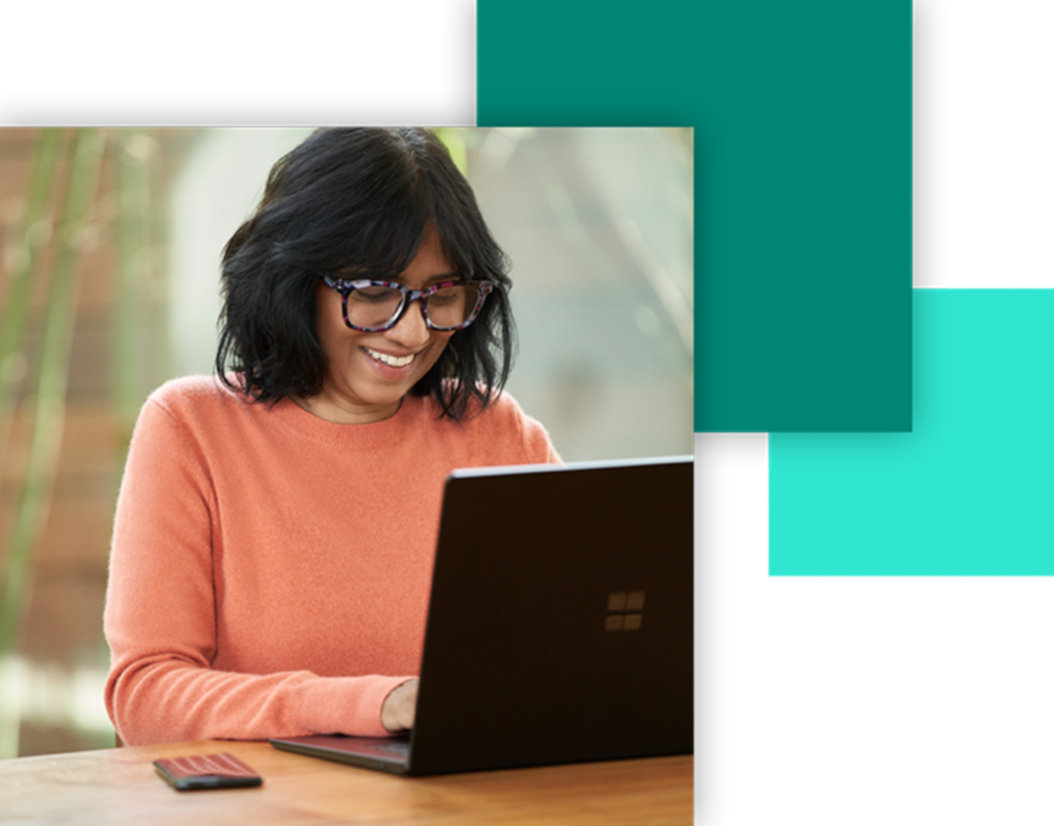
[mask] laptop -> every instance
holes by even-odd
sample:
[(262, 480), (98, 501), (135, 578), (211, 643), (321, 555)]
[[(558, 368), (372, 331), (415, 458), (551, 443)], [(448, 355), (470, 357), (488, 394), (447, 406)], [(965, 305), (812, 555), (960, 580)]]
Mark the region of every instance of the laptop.
[(401, 774), (421, 775), (685, 753), (692, 752), (693, 656), (693, 477), (691, 456), (633, 460), (457, 470), (446, 480), (426, 631), (414, 728), (408, 735), (388, 738), (313, 736), (270, 740), (279, 749)]

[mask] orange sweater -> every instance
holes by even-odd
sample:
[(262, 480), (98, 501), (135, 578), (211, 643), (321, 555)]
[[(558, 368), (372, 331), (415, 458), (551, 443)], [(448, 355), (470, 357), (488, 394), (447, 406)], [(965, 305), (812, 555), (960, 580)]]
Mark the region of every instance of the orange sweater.
[(169, 382), (146, 401), (134, 433), (117, 507), (104, 625), (113, 658), (104, 701), (122, 740), (132, 744), (211, 738), (251, 739), (333, 732), (381, 736), (380, 709), (389, 691), (419, 671), (443, 480), (456, 467), (559, 461), (544, 429), (505, 394), (481, 415), (460, 424), (439, 418), (432, 400), (407, 396), (395, 417), (368, 425), (338, 425), (321, 420), (287, 400), (272, 407), (249, 403), (211, 378), (197, 377)]

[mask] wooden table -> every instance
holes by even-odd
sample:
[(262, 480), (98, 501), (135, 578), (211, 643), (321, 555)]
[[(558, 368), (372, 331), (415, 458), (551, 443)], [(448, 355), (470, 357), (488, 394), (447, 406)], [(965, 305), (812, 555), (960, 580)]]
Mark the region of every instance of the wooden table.
[[(400, 777), (276, 750), (262, 742), (204, 741), (0, 760), (0, 823), (137, 824), (188, 824), (192, 826), (343, 823), (368, 824), (577, 824), (650, 824), (691, 824), (693, 807), (692, 756), (667, 757), (412, 778)], [(176, 792), (156, 775), (151, 762), (156, 758), (220, 752), (234, 753), (264, 777), (262, 788)]]

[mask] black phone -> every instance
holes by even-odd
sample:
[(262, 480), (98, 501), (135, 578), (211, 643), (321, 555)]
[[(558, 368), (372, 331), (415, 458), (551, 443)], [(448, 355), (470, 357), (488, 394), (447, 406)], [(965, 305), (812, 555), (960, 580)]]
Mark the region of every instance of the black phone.
[(229, 753), (201, 755), (154, 760), (153, 764), (158, 774), (177, 790), (183, 791), (261, 786), (263, 780), (251, 767)]

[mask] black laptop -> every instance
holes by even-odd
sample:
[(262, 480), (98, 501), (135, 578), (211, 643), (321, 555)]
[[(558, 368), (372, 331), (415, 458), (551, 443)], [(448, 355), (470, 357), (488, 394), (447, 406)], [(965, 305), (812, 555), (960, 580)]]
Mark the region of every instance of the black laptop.
[(279, 749), (397, 773), (419, 775), (692, 752), (693, 458), (687, 457), (458, 470), (446, 482), (422, 663), (415, 726), (409, 736), (386, 738), (315, 736), (270, 740)]

